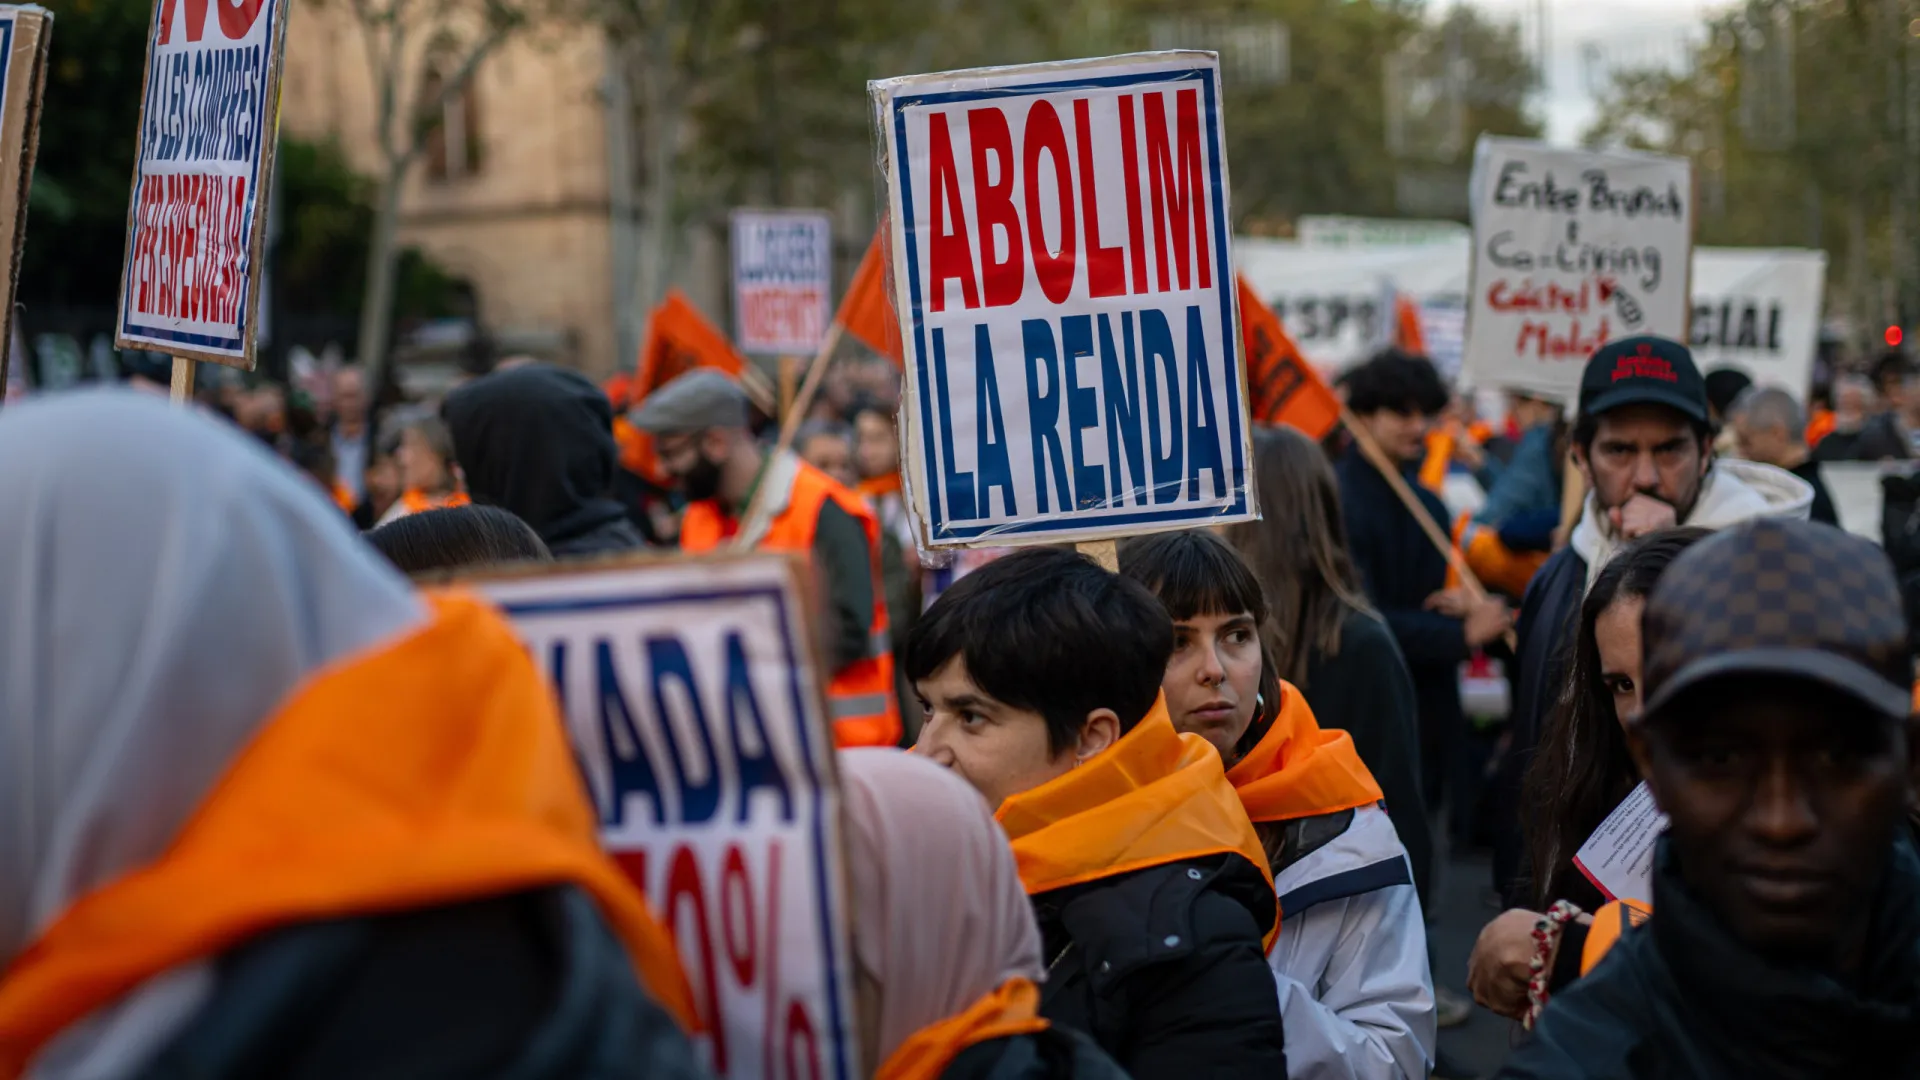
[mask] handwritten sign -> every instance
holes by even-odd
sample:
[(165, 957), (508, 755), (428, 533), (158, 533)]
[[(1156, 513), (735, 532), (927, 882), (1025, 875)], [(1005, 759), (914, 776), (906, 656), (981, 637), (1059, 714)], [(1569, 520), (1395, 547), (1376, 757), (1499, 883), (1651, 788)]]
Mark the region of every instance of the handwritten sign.
[(1586, 359), (1602, 344), (1619, 337), (1650, 333), (1684, 341), (1689, 313), (1688, 273), (1693, 221), (1690, 169), (1687, 159), (1647, 154), (1599, 153), (1554, 149), (1537, 142), (1482, 136), (1477, 145), (1471, 191), (1474, 239), (1465, 368), (1478, 386), (1525, 390), (1562, 401), (1574, 398)]
[(0, 242), (6, 246), (0, 260), (0, 372), (0, 387), (10, 391), (9, 360), (18, 272), (24, 242), (29, 196), (37, 148), (48, 51), (54, 15), (40, 7), (0, 5)]
[(1072, 62), (912, 76), (869, 84), (884, 140), (883, 166), (890, 207), (890, 256), (906, 358), (905, 436), (914, 506), (927, 547), (1074, 541), (1255, 517), (1248, 485), (1249, 432), (1229, 239), (1228, 186), (1217, 57), (1209, 52), (1166, 52)]
[(146, 349), (249, 369), (254, 365), (256, 321), (278, 110), (287, 0), (155, 0), (148, 50), (116, 336), (118, 348)]
[(719, 560), (653, 560), (477, 582), (505, 611), (558, 693), (581, 767), (598, 810), (603, 844), (638, 884), (673, 933), (707, 1034), (702, 1040), (712, 1072), (723, 1077), (848, 1079), (859, 1076), (838, 786), (820, 678), (808, 652), (808, 617), (793, 564), (775, 555)]
[(1652, 873), (1656, 841), (1667, 825), (1667, 817), (1656, 806), (1650, 789), (1643, 781), (1607, 817), (1576, 853), (1573, 864), (1609, 900), (1636, 900), (1650, 904), (1652, 900)]
[(813, 355), (819, 348), (829, 320), (832, 279), (832, 243), (830, 218), (822, 211), (739, 211), (732, 215), (731, 226), (736, 327), (738, 347), (749, 353)]
[(1784, 389), (1804, 404), (1808, 398), (1821, 318), (1827, 258), (1824, 251), (1796, 249), (1718, 249), (1710, 259), (1704, 249), (1695, 258), (1692, 294), (1693, 309), (1689, 345), (1702, 372), (1729, 366), (1745, 372), (1758, 384)]

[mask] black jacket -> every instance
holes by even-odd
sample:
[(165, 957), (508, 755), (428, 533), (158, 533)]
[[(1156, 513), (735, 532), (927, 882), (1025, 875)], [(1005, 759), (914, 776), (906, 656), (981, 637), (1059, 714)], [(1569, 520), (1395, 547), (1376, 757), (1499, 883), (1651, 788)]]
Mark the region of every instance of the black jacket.
[(1516, 624), (1517, 655), (1507, 671), (1512, 685), (1508, 748), (1499, 761), (1490, 793), (1495, 817), (1493, 887), (1505, 896), (1508, 906), (1531, 907), (1534, 902), (1523, 882), (1523, 842), (1520, 831), (1522, 777), (1534, 754), (1553, 705), (1568, 676), (1572, 648), (1588, 573), (1587, 561), (1570, 546), (1554, 554), (1529, 583)]
[(1420, 782), (1417, 704), (1411, 678), (1391, 634), (1379, 618), (1357, 611), (1348, 611), (1343, 620), (1338, 654), (1328, 656), (1316, 651), (1310, 656), (1303, 693), (1320, 727), (1348, 730), (1358, 755), (1381, 787), (1388, 814), (1406, 850), (1422, 905), (1428, 903), (1432, 845)]
[(1085, 1032), (1135, 1080), (1249, 1077), (1265, 1080), (1287, 1076), (1277, 990), (1262, 947), (1263, 930), (1273, 925), (1277, 900), (1265, 877), (1242, 856), (1223, 856), (1171, 863), (1040, 894), (1033, 900), (1049, 971), (1042, 989), (1041, 1014), (1056, 1024)]
[[(1335, 465), (1352, 554), (1369, 598), (1393, 634), (1414, 684), (1419, 720), (1425, 797), (1436, 800), (1443, 780), (1450, 747), (1465, 728), (1457, 668), (1469, 655), (1462, 620), (1423, 609), (1428, 596), (1445, 588), (1448, 564), (1386, 481), (1356, 447), (1350, 447)], [(1448, 514), (1438, 498), (1415, 483), (1410, 484), (1434, 521), (1444, 532), (1448, 527)]]
[(558, 886), (423, 911), (312, 923), (270, 932), (219, 957), (213, 995), (139, 1076), (144, 1080), (224, 1080), (274, 1076), (280, 1080), (486, 1078), (490, 1080), (642, 1080), (696, 1080), (708, 1076), (675, 1023), (642, 989), (623, 950), (584, 891)]
[(618, 451), (613, 437), (611, 403), (603, 392), (580, 374), (543, 364), (489, 374), (451, 393), (442, 408), (473, 501), (504, 508), (528, 522), (557, 558), (639, 549), (643, 543), (621, 504), (611, 496)]
[(1864, 972), (1849, 984), (1814, 970), (1778, 967), (1743, 947), (1679, 880), (1670, 844), (1660, 841), (1654, 880), (1654, 917), (1623, 935), (1598, 967), (1551, 1001), (1530, 1041), (1519, 1049), (1498, 1075), (1509, 1080), (1671, 1080), (1702, 1078), (1781, 1080), (1920, 1076), (1920, 863), (1908, 841), (1901, 839), (1875, 902)]
[(942, 1073), (942, 1080), (1128, 1080), (1127, 1074), (1104, 1052), (1083, 1034), (1056, 1025), (1038, 1033), (990, 1039), (970, 1046), (957, 1055)]

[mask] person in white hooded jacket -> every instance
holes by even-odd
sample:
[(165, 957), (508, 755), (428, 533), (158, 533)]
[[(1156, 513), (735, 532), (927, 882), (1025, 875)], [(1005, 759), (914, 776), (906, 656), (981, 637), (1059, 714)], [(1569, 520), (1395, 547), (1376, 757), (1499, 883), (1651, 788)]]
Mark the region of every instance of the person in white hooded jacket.
[(1714, 433), (1703, 379), (1686, 346), (1656, 336), (1636, 336), (1607, 343), (1590, 358), (1583, 373), (1570, 451), (1589, 494), (1567, 545), (1551, 558), (1529, 584), (1516, 628), (1518, 645), (1509, 676), (1513, 683), (1510, 747), (1494, 780), (1498, 827), (1494, 863), (1495, 887), (1516, 907), (1524, 899), (1512, 891), (1523, 876), (1518, 818), (1518, 788), (1546, 717), (1565, 680), (1568, 646), (1582, 598), (1597, 574), (1623, 545), (1640, 537), (1679, 525), (1718, 529), (1761, 517), (1807, 519), (1813, 499), (1812, 486), (1786, 470), (1752, 462), (1717, 459), (1713, 452)]

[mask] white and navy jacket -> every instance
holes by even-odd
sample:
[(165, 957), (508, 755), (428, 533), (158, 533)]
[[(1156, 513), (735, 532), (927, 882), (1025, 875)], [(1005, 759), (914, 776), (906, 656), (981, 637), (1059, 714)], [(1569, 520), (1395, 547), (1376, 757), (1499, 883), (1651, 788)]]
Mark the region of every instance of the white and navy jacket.
[(1289, 832), (1275, 884), (1283, 918), (1281, 934), (1268, 958), (1278, 986), (1290, 1076), (1303, 1080), (1424, 1080), (1433, 1064), (1437, 1040), (1435, 1004), (1422, 912), (1403, 845), (1384, 810), (1373, 806), (1287, 823)]

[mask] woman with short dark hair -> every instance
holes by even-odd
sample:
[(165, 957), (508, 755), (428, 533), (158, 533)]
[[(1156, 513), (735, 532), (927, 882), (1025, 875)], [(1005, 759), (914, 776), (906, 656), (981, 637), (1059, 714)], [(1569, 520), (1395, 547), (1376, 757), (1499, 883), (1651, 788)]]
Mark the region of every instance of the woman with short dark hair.
[(410, 574), (525, 561), (552, 562), (551, 552), (532, 528), (512, 513), (498, 507), (471, 505), (454, 508), (429, 510), (395, 519), (366, 534), (367, 541), (404, 573)]

